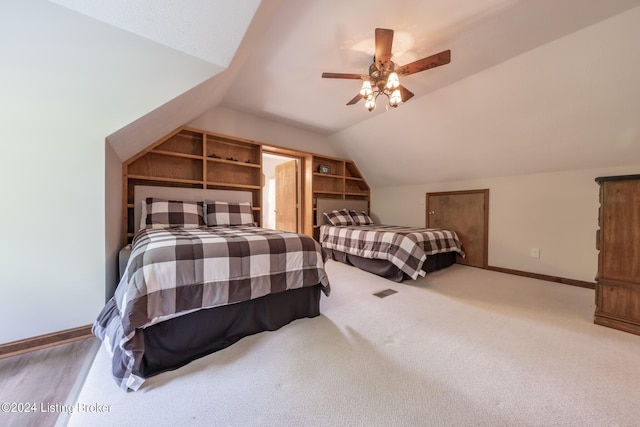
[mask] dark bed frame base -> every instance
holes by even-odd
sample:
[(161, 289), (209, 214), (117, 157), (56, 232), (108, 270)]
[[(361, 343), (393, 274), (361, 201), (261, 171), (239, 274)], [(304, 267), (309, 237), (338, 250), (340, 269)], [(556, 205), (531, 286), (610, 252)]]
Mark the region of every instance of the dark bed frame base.
[(268, 295), (241, 303), (201, 310), (161, 322), (144, 329), (145, 351), (139, 375), (145, 379), (163, 372), (176, 369), (194, 360), (230, 346), (244, 337), (265, 331), (274, 331), (297, 319), (307, 317), (312, 318), (320, 315), (321, 284)]
[[(336, 250), (324, 249), (328, 256), (337, 261), (354, 266), (360, 269), (396, 282), (400, 282), (411, 278), (396, 266), (389, 261), (385, 260), (363, 258)], [(447, 252), (428, 256), (423, 266), (423, 271), (427, 273), (448, 267), (456, 262), (456, 252)]]

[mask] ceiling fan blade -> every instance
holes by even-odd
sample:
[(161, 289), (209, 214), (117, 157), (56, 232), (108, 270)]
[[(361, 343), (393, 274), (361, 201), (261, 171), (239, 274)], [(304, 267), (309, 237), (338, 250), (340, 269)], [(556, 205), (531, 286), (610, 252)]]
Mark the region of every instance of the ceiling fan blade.
[(415, 95), (414, 94), (403, 86), (401, 85), (397, 87), (400, 90), (402, 102), (406, 102), (411, 98)]
[(399, 75), (403, 76), (409, 75), (429, 69), (450, 63), (451, 57), (451, 50), (447, 50), (437, 54), (424, 58), (417, 60), (413, 62), (400, 67), (395, 70)]
[(387, 67), (387, 65), (390, 60), (392, 55), (391, 51), (392, 47), (394, 31), (389, 29), (375, 28), (375, 61), (376, 67), (380, 70)]
[(357, 103), (363, 96), (360, 94), (358, 94), (345, 105), (352, 105)]
[(331, 78), (350, 79), (360, 79), (364, 76), (361, 74), (337, 73), (333, 73), (326, 72), (322, 73), (322, 78)]

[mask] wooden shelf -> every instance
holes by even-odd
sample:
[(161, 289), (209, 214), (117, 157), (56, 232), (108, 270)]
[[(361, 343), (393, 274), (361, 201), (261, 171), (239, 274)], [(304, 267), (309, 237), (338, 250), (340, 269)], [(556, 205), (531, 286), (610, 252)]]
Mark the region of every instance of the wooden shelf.
[(321, 194), (330, 194), (339, 195), (343, 195), (344, 193), (340, 191), (326, 191), (316, 190), (318, 191), (314, 191), (314, 193)]
[(207, 161), (212, 162), (231, 164), (235, 166), (240, 166), (256, 168), (261, 168), (260, 164), (249, 163), (237, 161), (228, 160), (224, 159), (212, 158), (207, 158)]
[(314, 155), (313, 158), (313, 171), (318, 174), (318, 170), (321, 165), (328, 166), (330, 171), (329, 175), (335, 175), (341, 177), (345, 175), (345, 161), (342, 159), (330, 157)]
[(150, 151), (155, 154), (159, 154), (169, 156), (197, 159), (199, 160), (203, 157), (200, 155), (188, 154), (177, 152), (173, 152), (155, 149), (155, 150)]
[(229, 189), (233, 188), (240, 189), (261, 189), (260, 185), (235, 184), (230, 184), (227, 182), (217, 182), (207, 181), (206, 184), (208, 188), (223, 187)]
[(233, 163), (239, 165), (257, 165), (259, 168), (261, 164), (261, 156), (262, 146), (254, 142), (240, 139), (234, 139), (222, 135), (206, 133), (206, 157), (210, 160)]
[(138, 158), (127, 166), (129, 175), (144, 176), (152, 177), (153, 179), (160, 178), (165, 178), (171, 180), (179, 180), (202, 181), (203, 171), (203, 165), (202, 158), (186, 157), (171, 155), (151, 151), (145, 155)]
[(200, 132), (184, 129), (177, 133), (171, 134), (154, 144), (155, 150), (168, 153), (175, 155), (182, 154), (197, 156), (201, 158), (203, 154), (203, 145), (204, 135)]
[(330, 174), (315, 172), (314, 171), (313, 175), (320, 178), (329, 178), (340, 179), (344, 179), (344, 176), (342, 176)]
[(198, 184), (202, 185), (204, 181), (200, 180), (181, 179), (177, 178), (157, 177), (145, 175), (141, 175), (129, 174), (128, 177), (130, 179), (135, 179), (151, 181), (166, 182), (170, 182), (190, 184)]

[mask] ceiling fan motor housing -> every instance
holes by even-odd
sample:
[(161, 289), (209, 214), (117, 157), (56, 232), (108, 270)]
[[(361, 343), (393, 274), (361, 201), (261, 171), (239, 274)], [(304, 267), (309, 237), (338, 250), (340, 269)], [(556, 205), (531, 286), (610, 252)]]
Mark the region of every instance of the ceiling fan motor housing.
[(382, 68), (378, 68), (374, 57), (374, 62), (370, 65), (369, 70), (369, 76), (373, 86), (382, 87), (385, 85), (389, 75), (394, 71), (395, 65), (392, 61), (388, 61), (388, 66), (385, 68), (381, 62), (380, 67)]

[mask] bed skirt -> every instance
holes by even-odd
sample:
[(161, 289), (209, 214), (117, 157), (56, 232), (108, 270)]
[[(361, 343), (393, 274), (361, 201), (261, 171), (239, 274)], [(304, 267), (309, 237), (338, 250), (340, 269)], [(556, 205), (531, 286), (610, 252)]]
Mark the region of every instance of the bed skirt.
[[(337, 261), (354, 266), (360, 269), (396, 282), (401, 282), (411, 277), (402, 272), (399, 267), (386, 260), (364, 258), (354, 255), (335, 250), (323, 248), (329, 257)], [(456, 252), (447, 252), (433, 255), (429, 255), (423, 265), (422, 270), (427, 273), (448, 267), (456, 262)]]
[(144, 329), (145, 350), (139, 374), (145, 379), (163, 372), (176, 369), (194, 360), (230, 346), (244, 337), (264, 331), (274, 331), (297, 319), (307, 317), (312, 318), (320, 315), (320, 300), (322, 285), (317, 285), (271, 294), (244, 302), (213, 308), (200, 310), (153, 325)]

